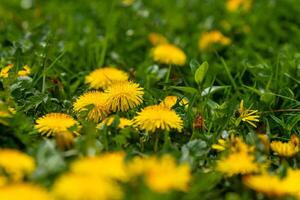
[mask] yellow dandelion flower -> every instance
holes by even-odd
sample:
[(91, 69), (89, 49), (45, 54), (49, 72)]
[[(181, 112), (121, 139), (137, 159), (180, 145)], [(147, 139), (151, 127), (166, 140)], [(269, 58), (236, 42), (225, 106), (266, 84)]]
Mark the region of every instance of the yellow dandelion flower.
[(258, 175), (249, 175), (244, 177), (243, 179), (243, 183), (248, 187), (256, 191), (264, 194), (271, 197), (273, 196), (280, 197), (288, 195), (288, 191), (283, 187), (283, 180), (280, 179), (280, 177), (274, 175), (270, 175), (266, 173)]
[(30, 75), (31, 71), (31, 69), (28, 65), (24, 65), (22, 69), (19, 71), (18, 72), (18, 76), (26, 76)]
[(157, 46), (156, 45), (168, 43), (168, 40), (162, 35), (158, 33), (151, 33), (148, 35), (148, 39), (153, 46)]
[[(133, 124), (132, 120), (126, 118), (120, 117), (119, 120), (117, 127), (117, 128), (122, 129), (126, 127), (132, 126)], [(99, 128), (105, 126), (103, 125), (110, 126), (111, 126), (115, 120), (115, 116), (111, 116), (103, 120), (103, 122), (101, 122), (98, 126)]]
[(7, 78), (9, 74), (9, 72), (12, 68), (14, 65), (12, 64), (10, 64), (1, 69), (0, 74), (0, 78)]
[(160, 105), (165, 106), (170, 109), (178, 102), (176, 101), (179, 101), (179, 105), (184, 106), (186, 106), (187, 108), (188, 104), (188, 100), (184, 98), (181, 98), (177, 96), (167, 96), (160, 104)]
[(38, 186), (26, 183), (18, 183), (14, 184), (10, 184), (0, 187), (0, 199), (3, 200), (21, 200), (19, 199), (28, 200), (52, 200), (52, 199), (50, 195), (45, 189)]
[(113, 67), (103, 67), (105, 68), (100, 68), (93, 71), (88, 75), (86, 76), (85, 81), (88, 85), (89, 83), (90, 88), (98, 89), (100, 88), (104, 89), (106, 88), (115, 82), (122, 81), (127, 81), (129, 77), (127, 73), (123, 71)]
[(257, 113), (259, 112), (256, 110), (252, 110), (244, 108), (244, 103), (243, 99), (240, 103), (240, 106), (238, 112), (239, 110), (239, 119), (240, 119), (244, 122), (248, 123), (253, 126), (256, 127), (258, 127), (253, 123), (255, 122), (259, 122), (259, 115)]
[(99, 156), (82, 158), (72, 163), (71, 167), (71, 171), (77, 174), (88, 175), (90, 175), (94, 177), (101, 177), (117, 179), (117, 180), (126, 181), (128, 178), (126, 167), (124, 160), (125, 158), (125, 154), (121, 152), (115, 152), (113, 153), (107, 153)]
[(170, 110), (170, 109), (163, 106), (157, 105), (153, 105), (151, 106), (146, 107), (133, 119), (134, 123), (139, 129), (144, 130), (151, 132), (155, 132), (157, 130), (165, 130), (170, 131), (171, 129), (175, 129), (180, 132), (182, 132), (181, 131), (183, 127), (183, 122), (181, 118), (177, 114), (174, 110)]
[(217, 151), (224, 151), (228, 146), (225, 140), (223, 139), (218, 139), (218, 142), (217, 143), (212, 145), (212, 149), (216, 150)]
[(154, 60), (163, 64), (173, 65), (177, 65), (181, 66), (185, 64), (186, 62), (186, 56), (184, 52), (181, 49), (174, 45), (170, 44), (160, 44), (153, 48), (152, 52), (152, 56)]
[[(230, 139), (230, 154), (217, 162), (217, 170), (229, 176), (230, 176), (238, 174), (247, 174), (255, 172), (257, 172), (260, 170), (260, 166), (255, 162), (255, 158), (252, 154), (252, 153), (254, 149), (250, 146), (245, 143), (242, 139), (238, 137), (235, 137)], [(237, 159), (240, 162), (236, 162)]]
[(111, 181), (111, 180), (99, 177), (80, 174), (69, 173), (64, 175), (57, 179), (53, 186), (52, 191), (53, 196), (57, 199), (70, 200), (116, 200), (122, 198), (122, 192), (120, 188), (116, 183)]
[(255, 161), (255, 157), (252, 155), (246, 152), (233, 152), (226, 157), (222, 159), (217, 162), (217, 170), (229, 176), (231, 176), (239, 174), (247, 174), (257, 172), (259, 171), (259, 166)]
[(187, 191), (188, 189), (189, 183), (191, 179), (191, 173), (189, 165), (185, 163), (177, 165), (173, 157), (169, 156), (170, 155), (166, 155), (160, 158), (155, 157), (143, 158), (137, 157), (132, 160), (128, 165), (129, 173), (132, 176), (144, 176), (146, 184), (154, 191), (161, 193), (168, 192), (174, 190)]
[(68, 129), (79, 125), (78, 122), (69, 115), (61, 113), (49, 113), (37, 119), (36, 122), (35, 128), (43, 135), (49, 136), (51, 135), (55, 135), (59, 133), (63, 133), (69, 131)]
[(33, 158), (17, 150), (11, 149), (0, 149), (0, 168), (1, 168), (10, 176), (12, 180), (19, 181), (17, 180), (22, 180), (25, 175), (28, 175), (32, 173), (35, 169), (35, 162)]
[[(107, 101), (107, 96), (105, 93), (97, 91), (90, 91), (85, 93), (79, 97), (78, 98), (73, 105), (75, 111), (78, 112), (87, 111), (88, 112), (87, 117), (90, 121), (91, 120), (95, 122), (98, 122), (108, 115), (109, 111), (106, 103)], [(89, 110), (89, 112), (87, 106), (91, 105), (93, 107)]]
[(272, 141), (270, 145), (272, 151), (273, 151), (277, 154), (282, 157), (291, 157), (295, 155), (299, 152), (299, 146), (296, 145), (290, 141), (289, 142), (273, 141)]
[(118, 111), (126, 111), (135, 107), (139, 105), (143, 102), (143, 97), (144, 93), (143, 88), (141, 88), (138, 84), (131, 82), (123, 81), (125, 82), (117, 82), (113, 84), (104, 91), (107, 95), (107, 105), (110, 110), (115, 112)]
[(215, 30), (213, 31), (205, 32), (200, 36), (198, 44), (200, 50), (210, 50), (212, 46), (212, 45), (219, 44), (223, 46), (226, 46), (231, 44), (231, 39), (223, 35), (220, 31)]
[(7, 184), (7, 178), (4, 176), (0, 176), (0, 187), (1, 187)]
[(227, 10), (231, 12), (238, 11), (236, 10), (241, 9), (245, 11), (249, 11), (251, 8), (252, 4), (252, 0), (227, 0), (226, 5)]

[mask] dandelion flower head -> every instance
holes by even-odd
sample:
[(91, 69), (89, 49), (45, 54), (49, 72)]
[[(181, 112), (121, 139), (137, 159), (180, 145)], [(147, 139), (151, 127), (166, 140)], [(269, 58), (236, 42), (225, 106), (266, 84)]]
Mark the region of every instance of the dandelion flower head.
[(17, 150), (11, 149), (0, 149), (0, 168), (2, 168), (5, 172), (7, 174), (11, 177), (12, 180), (22, 180), (25, 175), (28, 175), (32, 173), (35, 169), (35, 162), (33, 158)]
[(85, 81), (88, 85), (89, 83), (90, 88), (97, 89), (104, 89), (111, 85), (112, 84), (117, 81), (127, 81), (129, 77), (127, 73), (123, 71), (113, 67), (103, 67), (105, 68), (100, 68), (93, 71), (88, 75), (86, 76)]
[(165, 130), (169, 131), (172, 129), (174, 129), (180, 132), (182, 132), (181, 131), (183, 127), (183, 122), (179, 115), (173, 110), (171, 110), (168, 108), (164, 106), (158, 105), (154, 105), (146, 107), (134, 118), (134, 123), (139, 129), (148, 131), (149, 132), (154, 132), (157, 130)]
[[(107, 99), (107, 95), (105, 93), (98, 91), (89, 91), (78, 97), (78, 98), (73, 105), (75, 111), (77, 112), (88, 111), (87, 116), (88, 119), (94, 121), (94, 122), (98, 122), (108, 115), (109, 111), (106, 104)], [(90, 105), (92, 106), (90, 110), (89, 111), (87, 107)]]
[(49, 136), (64, 132), (69, 131), (68, 129), (72, 127), (78, 126), (79, 124), (76, 120), (69, 115), (61, 113), (49, 113), (37, 119), (36, 122), (35, 128), (43, 135)]
[(107, 105), (110, 110), (115, 112), (118, 111), (127, 111), (139, 105), (143, 102), (143, 97), (144, 93), (143, 88), (139, 86), (139, 84), (128, 81), (125, 81), (121, 82), (117, 82), (113, 84), (104, 91), (107, 95)]
[(167, 44), (160, 44), (154, 47), (152, 51), (152, 56), (154, 60), (160, 63), (170, 65), (174, 65), (183, 66), (186, 62), (186, 56), (184, 52), (181, 49), (174, 45), (165, 43)]

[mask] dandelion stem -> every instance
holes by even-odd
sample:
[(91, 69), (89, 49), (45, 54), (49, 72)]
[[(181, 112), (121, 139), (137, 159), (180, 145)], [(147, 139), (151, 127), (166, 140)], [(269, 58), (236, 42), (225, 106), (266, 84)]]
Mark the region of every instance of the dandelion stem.
[(167, 86), (166, 86), (169, 81), (172, 67), (171, 63), (168, 68), (167, 75), (166, 73), (165, 85), (163, 89), (164, 90), (166, 90)]
[(157, 133), (155, 133), (155, 137), (154, 146), (154, 152), (157, 152), (158, 150), (159, 136), (159, 134)]
[(170, 138), (169, 131), (166, 130), (164, 133), (164, 150), (167, 150), (170, 146), (171, 142)]

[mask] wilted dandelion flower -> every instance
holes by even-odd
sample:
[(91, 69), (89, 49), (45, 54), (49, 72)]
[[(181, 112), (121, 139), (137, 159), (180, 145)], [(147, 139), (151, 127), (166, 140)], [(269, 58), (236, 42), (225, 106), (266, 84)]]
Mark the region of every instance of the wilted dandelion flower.
[(43, 188), (42, 188), (38, 186), (26, 183), (16, 183), (14, 184), (10, 184), (0, 187), (0, 199), (3, 200), (53, 200), (49, 193)]
[(9, 72), (14, 65), (12, 64), (10, 64), (1, 69), (0, 74), (0, 78), (7, 78), (9, 74)]
[(251, 9), (252, 4), (252, 0), (227, 0), (226, 6), (227, 10), (233, 12), (238, 10), (239, 9), (244, 9), (242, 10), (247, 11)]
[(220, 31), (215, 30), (213, 31), (205, 32), (200, 36), (198, 44), (200, 50), (208, 50), (210, 49), (212, 45), (219, 44), (225, 46), (226, 46), (232, 43), (231, 42), (230, 38), (227, 37), (223, 35)]
[(109, 109), (110, 110), (115, 112), (118, 111), (126, 111), (135, 107), (139, 105), (143, 102), (143, 97), (144, 93), (143, 88), (140, 87), (139, 84), (131, 82), (126, 81), (122, 82), (117, 82), (113, 84), (104, 91), (107, 95), (107, 105)]
[(191, 173), (189, 165), (185, 163), (177, 165), (173, 157), (166, 155), (160, 158), (153, 157), (145, 158), (135, 157), (129, 164), (129, 173), (132, 176), (144, 176), (146, 184), (154, 191), (161, 193), (168, 192), (174, 190), (187, 191), (188, 187), (191, 177)]
[(112, 153), (106, 153), (102, 155), (93, 157), (86, 157), (78, 160), (71, 164), (71, 171), (77, 174), (90, 175), (94, 177), (99, 177), (110, 178), (119, 180), (124, 181), (126, 181), (128, 177), (126, 169), (125, 160), (124, 162), (125, 156), (125, 154), (121, 152), (116, 152)]
[(285, 157), (291, 157), (295, 155), (299, 152), (299, 147), (300, 146), (296, 145), (290, 141), (289, 142), (273, 141), (272, 141), (270, 145), (270, 146), (272, 150), (273, 151), (280, 156)]
[(186, 56), (184, 52), (181, 49), (174, 45), (170, 44), (160, 44), (153, 48), (152, 52), (152, 56), (155, 61), (165, 64), (172, 65), (177, 65), (181, 66), (185, 64), (186, 60)]
[(162, 35), (158, 33), (151, 33), (148, 35), (148, 39), (153, 46), (157, 46), (156, 45), (168, 43), (168, 40)]
[(35, 169), (35, 162), (33, 158), (17, 150), (11, 149), (0, 149), (0, 168), (4, 170), (5, 173), (9, 175), (11, 179), (16, 181), (21, 180), (22, 180), (25, 175), (28, 175), (32, 173)]
[(281, 178), (275, 175), (272, 175), (265, 173), (258, 175), (249, 175), (244, 177), (243, 179), (243, 183), (248, 187), (256, 191), (264, 194), (271, 197), (280, 197), (285, 196), (289, 194), (288, 190), (284, 186), (284, 179), (279, 179)]
[(54, 184), (52, 190), (53, 195), (56, 199), (71, 200), (116, 200), (122, 198), (122, 192), (119, 186), (114, 182), (108, 179), (100, 177), (87, 175), (86, 174), (82, 174), (68, 173), (70, 174), (65, 174), (58, 178)]
[(259, 122), (259, 115), (256, 113), (259, 111), (255, 110), (252, 110), (244, 108), (244, 103), (243, 99), (240, 103), (240, 106), (238, 111), (239, 113), (239, 118), (244, 122), (246, 122), (255, 127), (258, 127), (253, 123), (255, 122)]
[(26, 76), (30, 75), (31, 71), (31, 69), (28, 65), (24, 65), (20, 71), (18, 71), (18, 76)]
[(159, 105), (153, 105), (151, 106), (145, 107), (134, 119), (134, 123), (139, 129), (148, 131), (149, 132), (154, 132), (157, 130), (166, 130), (168, 131), (172, 129), (176, 129), (177, 131), (182, 132), (181, 131), (183, 127), (183, 122), (179, 115), (173, 110), (170, 110), (169, 108)]
[[(67, 131), (69, 131), (70, 128), (75, 127), (79, 125), (78, 122), (69, 115), (61, 113), (49, 113), (37, 119), (36, 122), (35, 128), (43, 135), (50, 136), (50, 135), (54, 135), (54, 136), (58, 133), (63, 133)], [(77, 131), (73, 132), (76, 133), (76, 132)]]
[(160, 104), (160, 105), (165, 106), (170, 109), (178, 102), (176, 101), (179, 101), (179, 105), (184, 106), (188, 106), (188, 100), (184, 98), (181, 98), (177, 96), (167, 96)]
[[(94, 122), (98, 122), (108, 115), (109, 111), (107, 106), (106, 104), (107, 100), (107, 96), (105, 93), (97, 91), (89, 91), (78, 97), (78, 98), (73, 105), (75, 111), (77, 112), (88, 111), (87, 116), (88, 119), (94, 121)], [(88, 105), (92, 106), (90, 110), (88, 110)]]
[[(117, 128), (122, 129), (126, 127), (132, 126), (133, 123), (132, 120), (122, 117), (121, 116), (118, 120), (118, 123)], [(116, 117), (115, 116), (111, 116), (107, 118), (102, 121), (98, 126), (99, 127), (101, 127), (105, 125), (107, 126), (111, 126), (116, 119)]]
[(115, 82), (120, 81), (127, 81), (129, 76), (128, 75), (127, 73), (123, 71), (113, 67), (103, 67), (105, 68), (100, 68), (93, 71), (88, 75), (86, 76), (85, 81), (85, 82), (90, 85), (90, 88), (98, 89), (100, 88), (104, 89), (106, 88)]

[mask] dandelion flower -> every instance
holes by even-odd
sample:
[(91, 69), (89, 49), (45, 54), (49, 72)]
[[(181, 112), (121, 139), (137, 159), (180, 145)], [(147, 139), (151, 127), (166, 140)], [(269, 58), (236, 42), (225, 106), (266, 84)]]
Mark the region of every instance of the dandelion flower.
[(179, 105), (183, 106), (187, 106), (188, 104), (188, 100), (184, 98), (181, 98), (177, 96), (167, 96), (160, 104), (160, 105), (165, 106), (170, 109), (178, 102), (176, 101), (179, 101)]
[(151, 33), (148, 35), (148, 39), (153, 46), (157, 46), (156, 45), (168, 43), (168, 41), (165, 37), (158, 33)]
[(174, 45), (170, 44), (158, 44), (152, 51), (152, 56), (154, 60), (163, 64), (173, 65), (177, 65), (181, 66), (185, 64), (186, 62), (186, 56), (184, 52), (181, 49)]
[(90, 175), (94, 177), (99, 177), (110, 178), (119, 180), (124, 181), (126, 181), (128, 177), (124, 160), (125, 160), (125, 154), (121, 152), (116, 152), (112, 153), (107, 153), (99, 156), (91, 157), (86, 157), (78, 160), (71, 164), (71, 171), (77, 174)]
[(163, 193), (168, 192), (174, 190), (187, 191), (189, 183), (191, 179), (191, 173), (189, 165), (185, 163), (177, 165), (173, 157), (166, 155), (160, 158), (155, 157), (143, 158), (137, 157), (132, 160), (129, 164), (129, 173), (133, 176), (144, 176), (146, 184), (155, 192)]
[(255, 127), (258, 127), (253, 123), (255, 122), (259, 122), (259, 115), (257, 115), (258, 110), (252, 110), (244, 108), (244, 103), (243, 99), (240, 103), (240, 106), (238, 112), (239, 110), (239, 119), (240, 119), (244, 122), (246, 122)]
[(15, 184), (10, 184), (0, 187), (0, 199), (3, 200), (21, 200), (19, 199), (28, 200), (52, 200), (52, 197), (51, 199), (50, 195), (45, 189), (38, 186), (26, 183), (17, 183)]
[(224, 151), (227, 147), (228, 146), (225, 140), (223, 139), (218, 139), (218, 142), (217, 143), (212, 145), (212, 149), (216, 150), (217, 151)]
[(252, 0), (227, 0), (226, 5), (227, 10), (231, 12), (237, 11), (237, 10), (241, 8), (242, 9), (245, 11), (247, 11), (251, 9), (252, 4)]
[(243, 183), (248, 187), (256, 191), (264, 194), (271, 197), (280, 197), (288, 195), (289, 193), (284, 185), (284, 180), (280, 179), (281, 178), (275, 175), (270, 175), (266, 173), (262, 173), (264, 174), (256, 175), (250, 175), (243, 177)]
[(273, 151), (280, 156), (285, 157), (291, 157), (295, 155), (299, 152), (299, 146), (296, 145), (290, 141), (289, 142), (273, 141), (272, 141), (270, 145), (270, 146), (272, 150)]
[(100, 68), (93, 71), (88, 75), (86, 76), (85, 81), (86, 83), (90, 85), (90, 88), (99, 89), (101, 88), (104, 89), (111, 85), (112, 84), (117, 81), (127, 81), (128, 79), (128, 74), (125, 72), (116, 68), (112, 67), (103, 67), (105, 68)]
[(64, 132), (69, 131), (70, 128), (75, 127), (79, 125), (78, 122), (69, 115), (61, 113), (49, 113), (37, 119), (36, 122), (35, 128), (43, 135), (49, 136), (51, 135), (55, 135), (59, 133), (63, 133)]
[(140, 128), (138, 129), (145, 130), (150, 132), (154, 132), (157, 130), (165, 130), (169, 131), (171, 129), (175, 129), (180, 132), (182, 132), (181, 131), (183, 127), (183, 122), (181, 118), (177, 114), (175, 111), (163, 106), (157, 105), (153, 105), (145, 108), (140, 112), (138, 114), (134, 119), (134, 124)]
[(12, 69), (13, 65), (14, 64), (10, 64), (1, 69), (0, 74), (0, 78), (7, 78), (9, 74), (9, 71)]
[(69, 173), (64, 175), (57, 179), (53, 186), (52, 191), (53, 196), (57, 199), (70, 200), (116, 200), (122, 198), (122, 192), (119, 186), (114, 182), (108, 179), (103, 178), (99, 177), (80, 174)]
[[(217, 162), (217, 170), (229, 176), (231, 176), (239, 174), (247, 174), (255, 172), (257, 172), (260, 170), (260, 166), (255, 162), (255, 158), (252, 154), (253, 150), (252, 148), (242, 141), (242, 139), (237, 137), (232, 139), (231, 140), (230, 154)], [(240, 162), (236, 162), (237, 159)]]
[[(90, 91), (85, 93), (79, 97), (78, 98), (73, 105), (75, 111), (77, 112), (88, 111), (87, 118), (95, 122), (98, 122), (108, 115), (109, 111), (107, 106), (106, 103), (107, 99), (107, 95), (102, 92), (96, 91)], [(92, 107), (89, 111), (87, 107), (88, 106), (91, 105)]]
[[(117, 128), (122, 129), (127, 127), (132, 126), (133, 123), (132, 120), (125, 118), (121, 117), (118, 119), (118, 123)], [(116, 117), (115, 116), (111, 116), (103, 120), (103, 122), (102, 122), (97, 126), (100, 127), (101, 127), (105, 125), (107, 126), (111, 126), (116, 119)]]
[(10, 176), (12, 180), (22, 180), (25, 175), (28, 175), (32, 173), (35, 169), (35, 162), (33, 158), (17, 150), (11, 149), (0, 149), (0, 168), (1, 168)]
[(218, 161), (217, 166), (217, 170), (229, 176), (231, 176), (239, 174), (247, 174), (260, 171), (259, 170), (259, 165), (255, 162), (255, 158), (254, 156), (244, 152), (234, 152), (236, 153), (232, 153), (228, 156)]
[(220, 31), (214, 30), (215, 31), (205, 32), (203, 33), (199, 39), (198, 45), (200, 50), (208, 50), (210, 49), (212, 45), (219, 44), (223, 46), (227, 46), (227, 45), (231, 44), (231, 39), (223, 35)]
[(110, 110), (115, 112), (118, 111), (126, 111), (135, 107), (139, 105), (143, 102), (143, 97), (144, 93), (143, 88), (141, 88), (138, 84), (131, 82), (123, 81), (125, 82), (117, 82), (113, 84), (104, 91), (107, 95), (107, 105)]
[(22, 69), (19, 71), (18, 72), (18, 76), (26, 76), (30, 75), (31, 71), (31, 69), (28, 65), (24, 65)]

